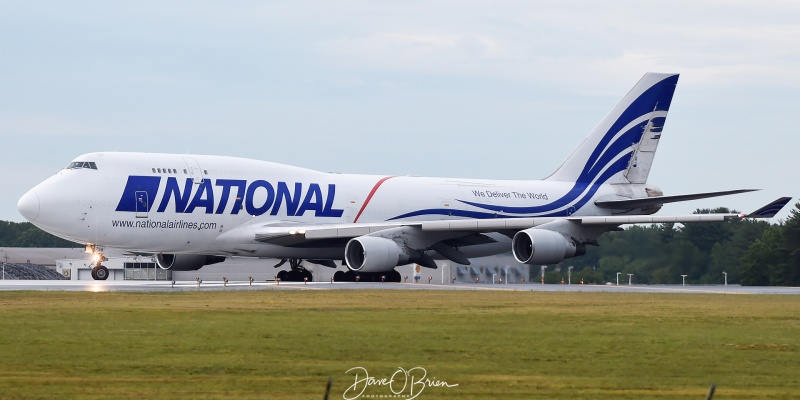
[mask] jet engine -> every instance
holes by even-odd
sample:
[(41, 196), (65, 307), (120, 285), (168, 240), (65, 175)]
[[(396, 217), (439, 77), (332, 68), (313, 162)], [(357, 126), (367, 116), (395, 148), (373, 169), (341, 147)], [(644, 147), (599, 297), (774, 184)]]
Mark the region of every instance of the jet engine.
[(541, 265), (556, 264), (564, 259), (582, 255), (586, 252), (585, 245), (568, 238), (557, 232), (543, 229), (531, 228), (517, 232), (514, 236), (512, 242), (512, 251), (515, 258), (520, 263), (536, 265)]
[(400, 246), (394, 241), (386, 238), (367, 236), (362, 236), (350, 240), (345, 247), (345, 260), (349, 268), (354, 271), (363, 272), (382, 272), (391, 270), (396, 266), (405, 264), (409, 262), (411, 258), (408, 253), (408, 249)]
[(225, 261), (225, 257), (217, 256), (200, 255), (192, 254), (167, 254), (159, 253), (154, 257), (157, 264), (161, 269), (176, 271), (192, 271), (197, 270), (204, 266)]

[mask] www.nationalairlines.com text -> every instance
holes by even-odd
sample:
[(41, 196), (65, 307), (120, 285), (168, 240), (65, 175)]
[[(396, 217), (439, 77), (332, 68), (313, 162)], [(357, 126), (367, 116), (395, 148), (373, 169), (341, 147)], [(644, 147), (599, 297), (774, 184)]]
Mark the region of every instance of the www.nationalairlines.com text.
[(205, 230), (212, 230), (217, 228), (217, 223), (207, 223), (189, 222), (181, 220), (157, 221), (146, 219), (139, 219), (135, 220), (112, 220), (112, 227), (130, 228), (169, 229)]

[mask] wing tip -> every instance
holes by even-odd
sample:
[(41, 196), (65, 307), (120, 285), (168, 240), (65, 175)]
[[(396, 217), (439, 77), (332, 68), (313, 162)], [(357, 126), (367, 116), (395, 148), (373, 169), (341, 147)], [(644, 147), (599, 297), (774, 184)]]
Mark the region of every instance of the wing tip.
[(772, 218), (782, 210), (792, 199), (792, 197), (782, 197), (766, 205), (751, 213), (746, 216), (748, 218)]

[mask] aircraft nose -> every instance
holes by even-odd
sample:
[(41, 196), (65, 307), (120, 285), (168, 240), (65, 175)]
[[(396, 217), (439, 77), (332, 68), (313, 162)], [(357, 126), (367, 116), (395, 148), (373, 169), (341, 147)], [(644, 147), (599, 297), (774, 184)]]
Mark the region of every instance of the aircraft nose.
[(34, 190), (30, 190), (22, 196), (18, 202), (17, 206), (18, 210), (27, 220), (32, 221), (36, 220), (38, 216), (40, 209), (40, 200), (38, 194)]

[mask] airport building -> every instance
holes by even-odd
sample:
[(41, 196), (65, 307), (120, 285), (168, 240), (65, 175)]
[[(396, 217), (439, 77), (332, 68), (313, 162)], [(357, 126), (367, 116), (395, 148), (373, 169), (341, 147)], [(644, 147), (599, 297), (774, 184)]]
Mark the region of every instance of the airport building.
[[(161, 269), (149, 255), (132, 255), (119, 251), (110, 250), (105, 253), (109, 260), (102, 262), (109, 270), (109, 280), (141, 280), (186, 281), (199, 279), (206, 281), (220, 281), (224, 278), (230, 281), (246, 281), (251, 278), (255, 281), (273, 281), (280, 270), (287, 268), (286, 264), (278, 268), (274, 268), (280, 261), (275, 259), (229, 257), (223, 262), (207, 266), (195, 271), (173, 271)], [(472, 259), (472, 265), (466, 266), (453, 263), (449, 261), (438, 261), (439, 268), (435, 270), (420, 267), (413, 264), (402, 266), (396, 268), (404, 281), (411, 282), (440, 284), (450, 282), (473, 283), (510, 283), (531, 282), (531, 267), (517, 263), (510, 255), (496, 256)], [(93, 265), (90, 255), (85, 253), (83, 248), (50, 249), (42, 248), (2, 248), (0, 252), (0, 258), (5, 258), (9, 262), (36, 264), (48, 266), (70, 280), (92, 280), (91, 270)], [(313, 281), (322, 282), (329, 282), (336, 271), (345, 271), (346, 267), (340, 265), (335, 269), (307, 262), (303, 265), (313, 274)], [(538, 279), (538, 275), (534, 275), (534, 279)]]

